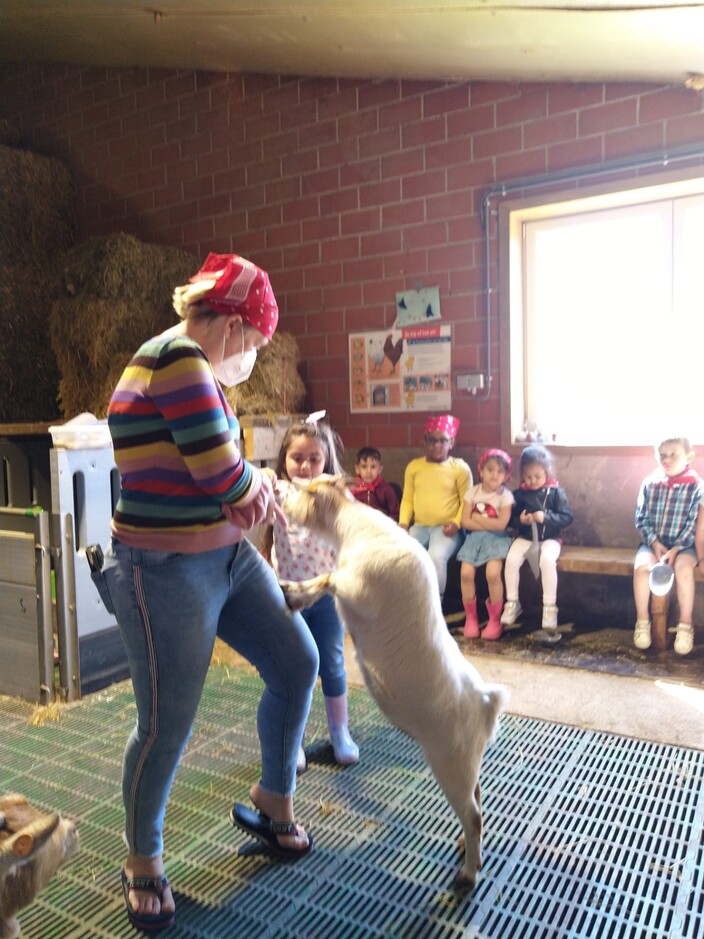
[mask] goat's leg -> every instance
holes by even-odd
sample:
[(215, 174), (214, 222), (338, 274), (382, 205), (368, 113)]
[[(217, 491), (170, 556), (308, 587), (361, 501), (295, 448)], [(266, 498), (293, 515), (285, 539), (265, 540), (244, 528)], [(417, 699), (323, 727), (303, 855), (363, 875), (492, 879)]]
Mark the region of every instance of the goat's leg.
[(326, 593), (332, 593), (331, 573), (326, 573), (302, 582), (282, 581), (280, 583), (288, 605), (292, 610), (302, 610), (312, 605)]
[[(482, 828), (481, 801), (478, 774), (481, 752), (467, 752), (463, 757), (446, 745), (433, 744), (429, 747), (424, 747), (425, 754), (435, 778), (462, 825), (464, 836), (464, 861), (455, 878), (455, 886), (460, 887), (473, 887), (482, 864), (481, 846)], [(471, 748), (471, 742), (466, 745)]]

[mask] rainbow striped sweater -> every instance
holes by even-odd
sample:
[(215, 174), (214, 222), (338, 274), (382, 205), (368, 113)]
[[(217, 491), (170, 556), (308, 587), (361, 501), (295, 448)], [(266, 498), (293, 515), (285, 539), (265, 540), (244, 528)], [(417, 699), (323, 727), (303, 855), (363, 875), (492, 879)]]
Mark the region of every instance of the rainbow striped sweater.
[(243, 533), (223, 516), (222, 503), (244, 506), (256, 496), (262, 481), (258, 470), (242, 458), (235, 442), (239, 437), (239, 425), (200, 346), (187, 336), (157, 336), (143, 344), (126, 367), (114, 391), (108, 411), (108, 422), (121, 482), (120, 496), (112, 518), (112, 534), (120, 541), (131, 546), (177, 552), (198, 553), (241, 541)]

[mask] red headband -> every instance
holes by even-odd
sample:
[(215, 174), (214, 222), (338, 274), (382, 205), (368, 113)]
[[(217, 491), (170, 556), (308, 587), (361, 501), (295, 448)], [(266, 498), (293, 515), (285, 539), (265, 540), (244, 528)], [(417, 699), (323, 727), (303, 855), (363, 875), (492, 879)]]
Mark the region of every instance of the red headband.
[(491, 448), (483, 452), (480, 457), (478, 463), (478, 467), (480, 474), (487, 460), (495, 458), (506, 464), (507, 468), (507, 477), (510, 478), (512, 467), (512, 460), (509, 454), (502, 450), (497, 448)]
[(199, 271), (188, 282), (193, 283), (203, 280), (215, 280), (214, 284), (201, 299), (218, 314), (225, 315), (235, 313), (241, 316), (243, 321), (257, 330), (268, 340), (273, 336), (278, 322), (278, 306), (267, 273), (251, 262), (237, 255), (210, 253)]
[(426, 422), (424, 429), (424, 434), (435, 432), (439, 432), (446, 433), (451, 439), (455, 438), (459, 429), (459, 420), (451, 415), (443, 415), (441, 416), (431, 416)]

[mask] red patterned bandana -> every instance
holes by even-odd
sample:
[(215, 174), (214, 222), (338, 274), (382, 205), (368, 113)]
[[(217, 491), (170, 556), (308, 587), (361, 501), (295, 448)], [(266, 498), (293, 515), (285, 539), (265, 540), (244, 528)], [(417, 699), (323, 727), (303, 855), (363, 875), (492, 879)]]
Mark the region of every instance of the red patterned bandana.
[(202, 267), (189, 281), (193, 283), (204, 280), (215, 280), (214, 284), (201, 299), (217, 313), (222, 315), (237, 314), (241, 316), (243, 321), (257, 330), (267, 339), (271, 339), (275, 331), (278, 320), (278, 306), (267, 273), (251, 262), (237, 255), (223, 255), (210, 253)]
[(434, 433), (445, 433), (451, 440), (455, 438), (459, 429), (459, 420), (451, 415), (440, 415), (436, 416), (431, 416), (426, 422), (424, 429), (424, 434)]

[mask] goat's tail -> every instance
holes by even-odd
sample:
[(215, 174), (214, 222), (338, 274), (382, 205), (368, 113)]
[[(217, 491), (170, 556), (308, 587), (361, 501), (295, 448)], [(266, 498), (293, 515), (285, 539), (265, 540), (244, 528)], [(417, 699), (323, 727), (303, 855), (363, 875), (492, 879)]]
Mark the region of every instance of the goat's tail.
[(486, 688), (484, 695), (485, 702), (487, 706), (485, 713), (487, 736), (492, 741), (498, 728), (498, 718), (500, 713), (507, 707), (510, 697), (508, 689), (502, 685), (491, 685)]

